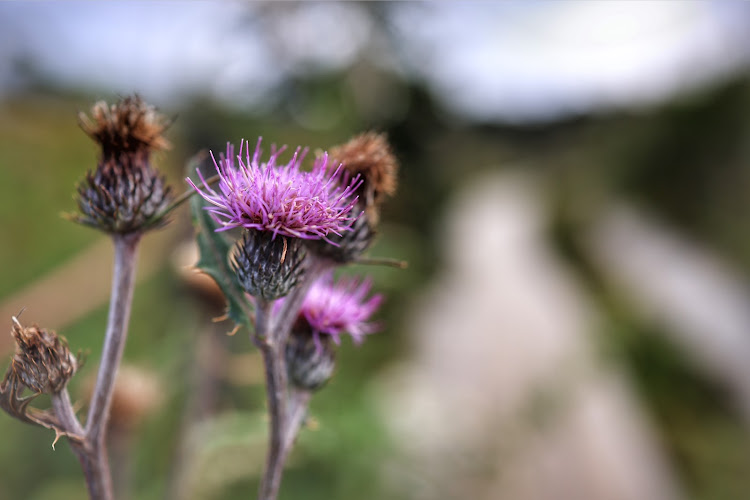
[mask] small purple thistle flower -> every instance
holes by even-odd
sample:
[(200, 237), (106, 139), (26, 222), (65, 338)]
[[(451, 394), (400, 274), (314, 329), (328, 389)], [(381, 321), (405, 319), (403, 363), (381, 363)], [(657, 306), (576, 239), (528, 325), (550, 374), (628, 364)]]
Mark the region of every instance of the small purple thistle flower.
[(333, 283), (332, 275), (329, 274), (317, 280), (309, 290), (303, 302), (300, 313), (310, 326), (317, 340), (320, 334), (330, 335), (336, 343), (340, 343), (340, 334), (349, 333), (357, 344), (364, 340), (364, 336), (376, 332), (379, 328), (379, 324), (367, 322), (383, 301), (383, 296), (378, 294), (366, 299), (372, 284), (370, 279), (360, 280), (353, 278), (342, 278), (337, 283)]
[[(357, 177), (352, 179), (339, 168), (330, 169), (327, 154), (317, 158), (311, 171), (301, 171), (300, 167), (307, 150), (297, 149), (287, 165), (277, 165), (277, 159), (286, 148), (272, 148), (270, 158), (263, 164), (261, 160), (260, 137), (252, 157), (246, 141), (242, 140), (236, 166), (233, 146), (228, 143), (226, 156), (221, 155), (218, 161), (211, 155), (220, 178), (217, 191), (210, 187), (201, 173), (197, 172), (203, 186), (202, 190), (187, 177), (187, 181), (211, 206), (205, 207), (221, 226), (217, 231), (227, 230), (239, 227), (272, 232), (276, 235), (306, 239), (326, 239), (329, 232), (338, 235), (348, 230), (357, 217), (350, 214), (357, 200), (355, 193), (362, 181)], [(245, 148), (245, 162), (241, 157)]]

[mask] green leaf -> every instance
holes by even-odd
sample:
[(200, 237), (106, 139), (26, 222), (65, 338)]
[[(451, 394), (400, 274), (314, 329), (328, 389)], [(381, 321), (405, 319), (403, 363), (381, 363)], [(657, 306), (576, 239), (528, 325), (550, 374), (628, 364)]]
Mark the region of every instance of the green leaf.
[(253, 308), (240, 285), (238, 280), (229, 263), (229, 253), (232, 245), (222, 233), (214, 232), (218, 225), (204, 208), (205, 204), (200, 196), (193, 196), (190, 201), (191, 211), (194, 225), (196, 229), (196, 236), (200, 257), (196, 267), (203, 272), (213, 278), (222, 291), (227, 301), (227, 316), (237, 324), (252, 327), (251, 317)]

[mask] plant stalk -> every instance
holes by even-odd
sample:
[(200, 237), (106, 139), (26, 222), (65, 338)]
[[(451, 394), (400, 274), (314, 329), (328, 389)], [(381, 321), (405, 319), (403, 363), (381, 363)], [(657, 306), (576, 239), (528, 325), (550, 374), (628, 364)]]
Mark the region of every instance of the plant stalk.
[(101, 475), (101, 471), (97, 470), (97, 465), (90, 447), (88, 447), (85, 438), (85, 431), (76, 417), (72, 406), (67, 388), (60, 392), (52, 395), (51, 398), (52, 407), (64, 431), (81, 439), (70, 438), (69, 443), (72, 450), (78, 459), (81, 465), (90, 498), (106, 498), (102, 489), (103, 483), (96, 478)]
[(90, 462), (91, 470), (87, 472), (87, 466), (82, 462), (90, 495), (92, 500), (110, 500), (114, 498), (111, 474), (109, 467), (106, 443), (106, 430), (115, 382), (117, 372), (123, 355), (133, 295), (138, 244), (142, 234), (138, 233), (113, 236), (115, 251), (112, 287), (108, 320), (101, 360), (91, 401), (85, 430), (86, 442), (86, 453)]
[(287, 421), (282, 450), (282, 459), (285, 461), (295, 442), (298, 434), (307, 417), (307, 412), (312, 393), (305, 390), (293, 389), (290, 391), (287, 417)]
[(257, 300), (256, 317), (256, 331), (253, 339), (260, 350), (264, 361), (267, 397), (270, 417), (269, 444), (265, 470), (260, 485), (259, 500), (276, 500), (280, 486), (284, 464), (293, 445), (306, 413), (309, 396), (299, 398), (295, 390), (289, 395), (285, 355), (285, 347), (292, 326), (298, 314), (305, 296), (312, 284), (329, 266), (328, 261), (309, 256), (312, 259), (303, 282), (286, 297), (279, 312), (275, 317), (271, 316), (271, 303), (260, 299)]
[(272, 302), (257, 298), (256, 319), (256, 328), (254, 341), (260, 349), (264, 361), (267, 398), (269, 410), (269, 441), (266, 465), (259, 489), (259, 500), (276, 500), (280, 486), (284, 463), (283, 447), (285, 433), (287, 386), (287, 378), (283, 346), (278, 341), (270, 330)]

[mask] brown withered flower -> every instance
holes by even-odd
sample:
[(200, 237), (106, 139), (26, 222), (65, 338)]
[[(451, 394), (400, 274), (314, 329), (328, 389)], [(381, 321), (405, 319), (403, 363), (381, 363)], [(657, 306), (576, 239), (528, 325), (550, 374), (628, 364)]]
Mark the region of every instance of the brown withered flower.
[(88, 172), (77, 188), (79, 213), (70, 217), (77, 222), (111, 233), (125, 234), (161, 225), (165, 221), (156, 219), (156, 215), (167, 207), (172, 197), (171, 188), (166, 186), (164, 177), (151, 165), (151, 155), (154, 151), (168, 149), (171, 144), (161, 135), (170, 123), (152, 106), (147, 104), (138, 96), (124, 98), (112, 105), (100, 100), (91, 108), (90, 117), (79, 113), (79, 121), (82, 128), (100, 147), (100, 155), (96, 170)]
[(321, 255), (342, 263), (353, 261), (363, 254), (372, 243), (379, 220), (380, 207), (385, 198), (394, 194), (397, 186), (398, 163), (384, 134), (367, 132), (354, 137), (347, 143), (331, 148), (329, 154), (335, 164), (341, 163), (346, 174), (351, 178), (359, 177), (361, 182), (356, 192), (358, 199), (351, 213), (362, 213), (351, 226), (351, 230), (339, 236), (334, 235), (328, 238), (337, 245), (318, 242), (312, 246), (314, 251)]
[(52, 394), (61, 392), (75, 373), (79, 365), (78, 359), (70, 352), (66, 340), (58, 335), (53, 331), (43, 329), (35, 325), (25, 327), (13, 316), (12, 334), (16, 342), (16, 350), (9, 369), (17, 379), (34, 393)]
[(397, 182), (398, 164), (385, 135), (372, 132), (367, 132), (354, 137), (345, 144), (331, 148), (329, 154), (335, 163), (343, 163), (344, 168), (353, 176), (359, 175), (363, 182), (357, 191), (368, 217), (374, 226), (378, 221), (378, 209), (386, 196), (391, 196), (396, 192)]

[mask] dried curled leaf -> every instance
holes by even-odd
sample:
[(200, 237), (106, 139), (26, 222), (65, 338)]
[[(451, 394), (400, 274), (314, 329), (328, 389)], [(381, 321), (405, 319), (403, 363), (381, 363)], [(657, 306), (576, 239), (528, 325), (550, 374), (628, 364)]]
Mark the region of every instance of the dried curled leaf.
[(0, 386), (0, 407), (11, 416), (23, 422), (34, 425), (38, 425), (55, 431), (56, 436), (52, 446), (56, 443), (61, 436), (65, 436), (79, 443), (83, 443), (83, 437), (65, 431), (63, 426), (54, 413), (48, 410), (40, 410), (29, 405), (40, 393), (32, 394), (23, 398), (25, 386), (19, 377), (10, 366)]
[[(9, 367), (0, 385), (0, 407), (13, 417), (26, 423), (37, 425), (54, 430), (56, 435), (53, 446), (61, 436), (66, 436), (77, 442), (83, 443), (83, 437), (67, 432), (63, 424), (51, 410), (41, 410), (30, 406), (31, 402), (42, 393), (57, 395), (66, 388), (67, 383), (80, 365), (77, 358), (70, 351), (64, 338), (58, 336), (55, 332), (46, 330), (36, 326), (24, 327), (14, 315), (12, 333), (16, 343), (16, 351)], [(23, 393), (28, 388), (32, 393), (24, 398)]]

